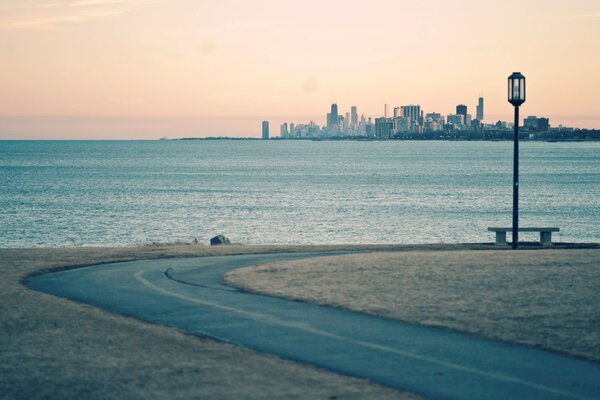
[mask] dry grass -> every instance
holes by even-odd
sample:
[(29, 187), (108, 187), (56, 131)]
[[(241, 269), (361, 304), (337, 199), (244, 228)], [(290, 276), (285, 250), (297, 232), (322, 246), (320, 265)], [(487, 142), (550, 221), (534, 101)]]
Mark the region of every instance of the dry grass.
[(426, 325), (448, 328), (506, 341), (553, 350), (600, 362), (600, 248), (590, 249), (535, 250), (529, 251), (474, 251), (375, 253), (340, 256), (285, 262), (233, 271), (226, 278), (227, 283), (247, 290), (349, 309)]
[(342, 376), (178, 331), (111, 314), (102, 310), (31, 290), (20, 284), (28, 275), (66, 267), (136, 259), (182, 256), (251, 253), (307, 249), (299, 247), (239, 246), (220, 247), (196, 246), (148, 246), (136, 248), (5, 249), (0, 250), (0, 399), (181, 399), (185, 398), (234, 399), (292, 398), (297, 399), (405, 399), (413, 396), (360, 380)]

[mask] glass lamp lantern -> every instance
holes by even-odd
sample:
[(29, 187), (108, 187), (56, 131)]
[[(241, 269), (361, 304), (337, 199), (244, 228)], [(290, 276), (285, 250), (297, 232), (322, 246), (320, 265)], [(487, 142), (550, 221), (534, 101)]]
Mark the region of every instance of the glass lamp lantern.
[(508, 78), (508, 102), (514, 106), (518, 106), (525, 102), (525, 77), (519, 72), (513, 72)]

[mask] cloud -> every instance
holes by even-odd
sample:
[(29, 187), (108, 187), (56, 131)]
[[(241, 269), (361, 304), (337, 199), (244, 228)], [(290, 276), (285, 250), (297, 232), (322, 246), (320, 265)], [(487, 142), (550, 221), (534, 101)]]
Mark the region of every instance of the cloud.
[(136, 10), (143, 3), (148, 3), (154, 0), (77, 0), (73, 1), (52, 2), (33, 4), (29, 3), (0, 7), (3, 15), (0, 19), (0, 30), (26, 29), (59, 30), (67, 29), (73, 25), (110, 17), (118, 16)]

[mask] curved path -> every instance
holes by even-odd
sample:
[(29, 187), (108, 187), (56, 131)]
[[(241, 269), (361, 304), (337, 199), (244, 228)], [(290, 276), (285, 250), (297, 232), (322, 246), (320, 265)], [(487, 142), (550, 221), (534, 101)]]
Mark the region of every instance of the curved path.
[(338, 309), (247, 293), (222, 285), (224, 274), (235, 268), (275, 261), (329, 255), (333, 253), (288, 253), (150, 260), (95, 266), (41, 275), (29, 280), (28, 285), (32, 288), (93, 305), (151, 322), (179, 328), (282, 357), (413, 392), (430, 398), (459, 399), (587, 399), (600, 398), (600, 365), (552, 353), (445, 330), (419, 326)]

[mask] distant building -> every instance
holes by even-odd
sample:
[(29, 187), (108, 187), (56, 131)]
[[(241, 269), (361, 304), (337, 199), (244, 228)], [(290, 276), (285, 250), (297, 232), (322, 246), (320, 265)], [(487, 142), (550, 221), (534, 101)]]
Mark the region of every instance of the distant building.
[(352, 129), (355, 130), (357, 129), (358, 125), (358, 119), (357, 108), (356, 106), (352, 106), (351, 109), (351, 121)]
[(350, 113), (346, 113), (344, 119), (343, 118), (343, 123), (344, 129), (343, 129), (345, 134), (349, 133), (351, 129), (351, 115)]
[(538, 121), (537, 127), (537, 131), (542, 132), (546, 132), (550, 129), (549, 118), (539, 118)]
[(410, 132), (411, 128), (411, 122), (410, 118), (406, 117), (400, 117), (400, 116), (393, 119), (394, 125), (394, 129), (396, 133), (403, 133)]
[(478, 102), (478, 104), (476, 108), (476, 119), (481, 123), (483, 123), (484, 119), (484, 101), (483, 97), (479, 97)]
[(550, 126), (548, 118), (539, 118), (535, 116), (529, 116), (524, 119), (523, 128), (533, 131), (544, 132), (549, 130)]
[(537, 128), (538, 118), (535, 116), (529, 116), (525, 118), (523, 122), (523, 127), (526, 129), (533, 130), (537, 130)]
[(400, 107), (394, 107), (393, 110), (393, 118), (396, 118), (401, 117), (401, 111)]
[(463, 125), (467, 125), (467, 106), (463, 104), (460, 104), (456, 106), (456, 115), (462, 115), (463, 117)]
[(288, 125), (285, 121), (280, 127), (280, 136), (281, 138), (285, 138), (287, 137), (289, 133), (288, 129)]
[(263, 121), (262, 124), (262, 139), (264, 140), (268, 140), (269, 138), (269, 122), (267, 121)]
[(439, 113), (427, 113), (424, 118), (424, 125), (426, 131), (435, 131), (442, 130), (445, 123), (445, 118)]
[(392, 132), (394, 124), (392, 119), (383, 117), (385, 118), (375, 118), (375, 136), (378, 138), (392, 138)]
[(463, 127), (464, 125), (464, 115), (460, 114), (451, 114), (447, 116), (447, 123), (455, 128)]
[(308, 124), (299, 124), (295, 125), (293, 129), (290, 133), (291, 137), (296, 138), (312, 138), (319, 137), (320, 132), (320, 128), (313, 120)]
[(411, 122), (413, 125), (417, 124), (421, 124), (421, 110), (420, 105), (409, 105), (405, 106), (401, 106), (402, 113), (402, 117), (406, 118), (410, 118)]
[(440, 113), (434, 113), (429, 113), (425, 114), (425, 121), (431, 120), (439, 125), (444, 125), (445, 119)]
[(329, 114), (327, 114), (327, 128), (330, 129), (337, 128), (339, 124), (338, 106), (335, 103), (331, 105), (331, 110)]
[(467, 114), (465, 117), (465, 122), (464, 120), (465, 126), (471, 126), (472, 117), (471, 114)]
[(375, 136), (375, 130), (373, 122), (371, 117), (369, 117), (367, 122), (366, 123), (365, 130), (366, 136), (370, 137)]

